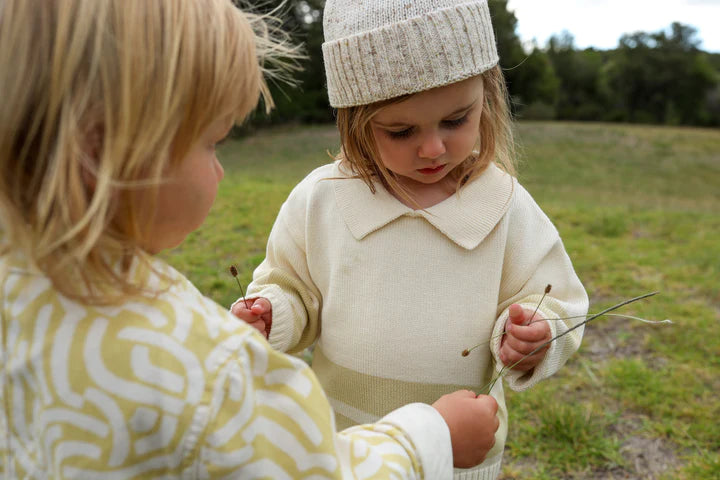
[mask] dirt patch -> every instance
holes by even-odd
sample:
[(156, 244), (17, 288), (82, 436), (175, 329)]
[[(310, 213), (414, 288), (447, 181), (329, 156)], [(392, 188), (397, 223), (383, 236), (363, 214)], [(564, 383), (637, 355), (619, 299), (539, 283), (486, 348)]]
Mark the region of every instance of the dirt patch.
[(599, 469), (576, 476), (566, 477), (567, 480), (657, 480), (664, 474), (673, 470), (680, 465), (675, 448), (667, 440), (660, 438), (647, 438), (639, 431), (646, 417), (639, 415), (628, 414), (621, 418), (614, 426), (611, 433), (619, 438), (621, 443), (620, 452), (624, 460), (624, 465), (603, 469)]
[(652, 361), (654, 365), (661, 367), (668, 363), (666, 359), (657, 355), (654, 351), (645, 345), (644, 337), (647, 332), (641, 329), (637, 329), (626, 322), (632, 321), (619, 318), (608, 317), (600, 318), (586, 326), (583, 337), (581, 354), (587, 360), (594, 363), (601, 363), (606, 360), (612, 359), (641, 358), (647, 361)]
[[(630, 414), (623, 416), (607, 433), (620, 439), (620, 447), (619, 451), (623, 459), (622, 465), (615, 465), (569, 474), (558, 474), (557, 479), (562, 480), (658, 480), (665, 474), (672, 471), (681, 466), (676, 449), (669, 441), (661, 438), (648, 438), (642, 435), (641, 429), (646, 417), (641, 415)], [(535, 460), (524, 458), (513, 459), (508, 455), (506, 459), (506, 466), (504, 474), (500, 476), (500, 480), (519, 480), (527, 477), (533, 472), (537, 471), (537, 464)]]
[(634, 472), (638, 475), (636, 478), (647, 480), (653, 480), (660, 477), (661, 474), (673, 469), (678, 465), (678, 460), (674, 450), (660, 438), (648, 438), (636, 436), (630, 436), (625, 441), (621, 449), (621, 453), (628, 463), (632, 465)]
[(635, 341), (629, 342), (622, 337), (626, 337), (626, 332), (621, 325), (617, 322), (613, 325), (606, 321), (605, 325), (598, 324), (592, 325), (588, 325), (585, 330), (583, 338), (583, 349), (582, 354), (589, 360), (596, 362), (611, 358), (626, 358), (642, 356), (651, 352), (643, 347), (640, 341)]

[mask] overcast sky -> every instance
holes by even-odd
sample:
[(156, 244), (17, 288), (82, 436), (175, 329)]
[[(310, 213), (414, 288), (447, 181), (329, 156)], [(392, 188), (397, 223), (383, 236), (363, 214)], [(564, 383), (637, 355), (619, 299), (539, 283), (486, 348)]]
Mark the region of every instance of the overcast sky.
[(695, 27), (698, 31), (697, 37), (702, 41), (700, 48), (706, 51), (720, 53), (720, 0), (508, 0), (508, 9), (515, 12), (517, 19), (517, 32), (523, 42), (534, 40), (543, 48), (549, 37), (566, 29), (574, 36), (576, 48), (594, 47), (600, 49), (616, 48), (621, 34), (639, 31), (654, 32), (668, 28), (672, 22), (676, 21)]

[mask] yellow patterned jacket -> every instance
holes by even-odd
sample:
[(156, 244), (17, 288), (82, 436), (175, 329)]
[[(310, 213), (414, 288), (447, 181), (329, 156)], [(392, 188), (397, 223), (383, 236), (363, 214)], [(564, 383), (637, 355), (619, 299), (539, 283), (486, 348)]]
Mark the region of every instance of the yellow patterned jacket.
[[(170, 275), (175, 282), (158, 295), (139, 298), (114, 307), (90, 307), (70, 300), (55, 291), (49, 281), (18, 254), (0, 256), (0, 479), (77, 478), (81, 479), (178, 478), (298, 479), (347, 478), (452, 478), (450, 437), (444, 421), (431, 406), (416, 403), (394, 411), (379, 422), (336, 433), (330, 406), (312, 371), (302, 361), (272, 350), (261, 335), (200, 293), (187, 279), (158, 259), (152, 259), (155, 268)], [(159, 285), (157, 276), (149, 274), (147, 283)]]

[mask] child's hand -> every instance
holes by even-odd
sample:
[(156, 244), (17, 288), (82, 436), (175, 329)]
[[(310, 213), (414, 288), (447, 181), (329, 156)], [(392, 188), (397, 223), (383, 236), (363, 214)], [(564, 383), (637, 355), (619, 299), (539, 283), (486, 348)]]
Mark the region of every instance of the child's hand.
[(512, 369), (524, 372), (531, 370), (541, 362), (547, 351), (549, 345), (532, 355), (520, 361), (522, 357), (532, 352), (550, 339), (551, 331), (547, 321), (542, 321), (543, 317), (537, 314), (531, 319), (533, 311), (524, 309), (519, 305), (514, 304), (509, 307), (509, 317), (505, 326), (506, 333), (503, 337), (500, 348), (500, 358), (504, 365), (512, 365), (516, 362), (521, 361)]
[(454, 463), (455, 468), (469, 468), (479, 464), (484, 460), (488, 452), (495, 445), (495, 434), (499, 425), (497, 414), (498, 404), (493, 397), (485, 395), (477, 396), (469, 390), (461, 390), (443, 396), (432, 405), (443, 417), (449, 428), (451, 439)]
[(265, 298), (261, 297), (259, 298), (245, 299), (245, 302), (241, 299), (234, 304), (231, 308), (231, 312), (236, 316), (249, 324), (255, 328), (268, 338), (272, 323), (272, 307), (270, 301)]

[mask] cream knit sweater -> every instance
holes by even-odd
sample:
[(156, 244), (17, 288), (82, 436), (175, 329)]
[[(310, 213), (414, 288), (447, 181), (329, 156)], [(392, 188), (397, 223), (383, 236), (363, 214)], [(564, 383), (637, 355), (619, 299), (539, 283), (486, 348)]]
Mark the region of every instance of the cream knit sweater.
[[(464, 387), (478, 392), (502, 366), (498, 358), (500, 338), (512, 302), (534, 309), (547, 284), (552, 284), (552, 296), (545, 299), (539, 311), (546, 319), (586, 315), (589, 301), (566, 253), (556, 228), (517, 181), (493, 165), (454, 196), (421, 212), (403, 205), (378, 183), (375, 195), (360, 179), (349, 179), (337, 163), (317, 168), (296, 187), (282, 207), (269, 238), (266, 258), (256, 270), (247, 297), (268, 297), (273, 307), (273, 321), (269, 339), (273, 348), (296, 353), (317, 341), (312, 365), (335, 410), (338, 427), (374, 421), (386, 413), (409, 402), (431, 403), (442, 395)], [(556, 372), (581, 343), (582, 327), (552, 343), (543, 361), (530, 373), (510, 372), (506, 377), (509, 387), (522, 391)], [(483, 464), (471, 471), (458, 471), (455, 478), (494, 479), (498, 474), (507, 431), (507, 414), (501, 382), (491, 392), (499, 404), (500, 425), (494, 447)], [(553, 335), (563, 332), (580, 320), (549, 322)], [(491, 340), (489, 348), (478, 348), (465, 358), (460, 355), (465, 348)]]

